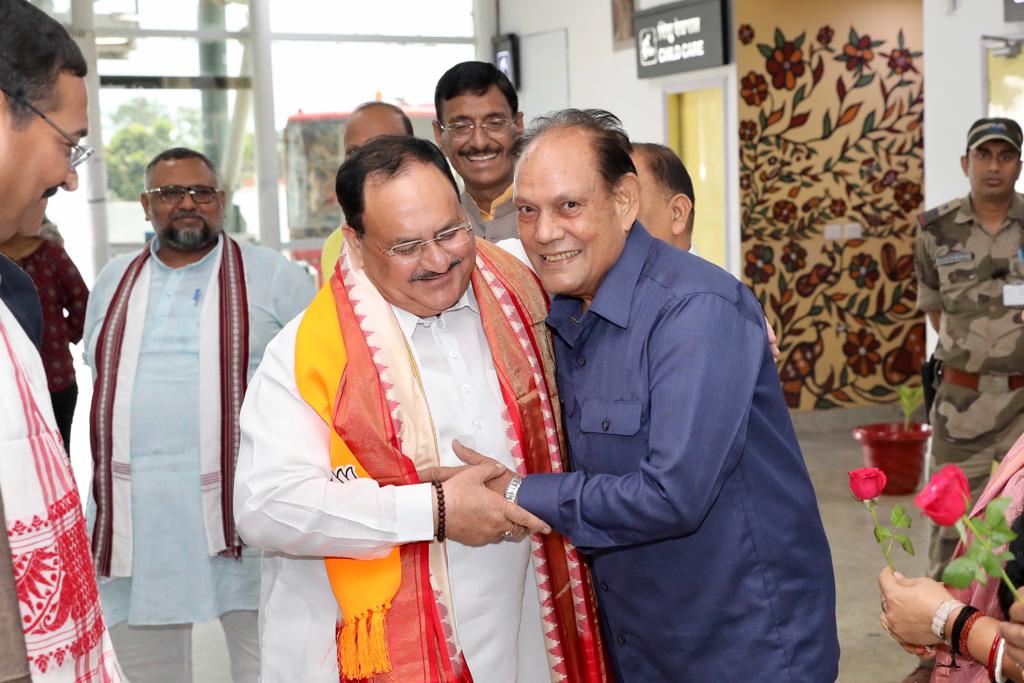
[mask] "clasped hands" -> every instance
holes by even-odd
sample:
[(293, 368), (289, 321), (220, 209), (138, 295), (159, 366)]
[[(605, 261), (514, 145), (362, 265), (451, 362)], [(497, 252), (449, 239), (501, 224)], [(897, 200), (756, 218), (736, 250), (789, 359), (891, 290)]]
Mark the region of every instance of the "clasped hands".
[[(454, 441), (453, 446), (454, 452), (467, 465), (454, 467), (437, 466), (417, 471), (421, 482), (440, 481), (443, 485), (445, 508), (445, 527), (446, 537), (468, 546), (480, 546), (506, 540), (517, 541), (532, 533), (550, 533), (550, 525), (505, 498), (504, 492), (514, 473), (500, 463)], [(435, 503), (435, 527), (437, 514)]]

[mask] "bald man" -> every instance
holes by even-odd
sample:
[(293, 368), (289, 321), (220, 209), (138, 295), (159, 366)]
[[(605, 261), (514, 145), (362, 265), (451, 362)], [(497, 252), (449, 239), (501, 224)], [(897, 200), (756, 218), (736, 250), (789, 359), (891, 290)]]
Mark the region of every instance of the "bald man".
[(695, 195), (692, 180), (685, 166), (673, 150), (663, 145), (651, 143), (633, 143), (631, 157), (637, 170), (640, 187), (640, 203), (638, 219), (653, 236), (686, 251), (691, 251), (694, 219)]
[[(372, 101), (358, 105), (347, 120), (343, 140), (346, 159), (372, 139), (384, 136), (410, 136), (414, 135), (411, 121), (400, 107), (386, 102)], [(329, 278), (338, 259), (343, 239), (343, 233), (339, 226), (325, 241), (321, 255), (321, 272), (325, 281)]]

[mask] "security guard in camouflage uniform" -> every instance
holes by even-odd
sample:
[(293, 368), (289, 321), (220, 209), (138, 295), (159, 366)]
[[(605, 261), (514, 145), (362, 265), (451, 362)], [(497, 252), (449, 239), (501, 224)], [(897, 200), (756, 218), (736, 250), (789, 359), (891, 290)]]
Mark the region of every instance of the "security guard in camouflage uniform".
[[(1015, 121), (1001, 118), (988, 118), (977, 121), (969, 130), (966, 153), (961, 159), (962, 168), (970, 183), (970, 195), (921, 214), (914, 254), (918, 285), (917, 305), (940, 335), (935, 358), (943, 363), (931, 413), (933, 469), (952, 462), (960, 466), (968, 477), (973, 500), (978, 498), (996, 462), (1000, 461), (1024, 429), (1024, 327), (1017, 316), (1024, 305), (1024, 197), (1013, 190), (1021, 169), (1022, 129)], [(956, 529), (931, 526), (929, 574), (938, 580), (957, 543)]]

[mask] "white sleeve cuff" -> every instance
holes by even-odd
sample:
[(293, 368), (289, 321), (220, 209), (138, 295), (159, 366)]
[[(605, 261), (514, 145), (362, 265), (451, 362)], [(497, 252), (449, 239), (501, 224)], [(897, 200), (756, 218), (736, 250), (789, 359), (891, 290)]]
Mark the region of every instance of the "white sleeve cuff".
[(396, 530), (399, 544), (420, 541), (430, 541), (434, 536), (433, 507), (433, 499), (436, 494), (431, 483), (423, 483), (411, 485), (395, 486), (395, 502)]

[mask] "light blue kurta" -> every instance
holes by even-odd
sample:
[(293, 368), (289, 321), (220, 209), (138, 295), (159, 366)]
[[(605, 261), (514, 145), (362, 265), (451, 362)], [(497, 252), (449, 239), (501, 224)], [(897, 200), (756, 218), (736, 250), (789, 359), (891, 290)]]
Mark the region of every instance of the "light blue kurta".
[[(154, 240), (144, 330), (132, 395), (130, 444), (131, 460), (133, 535), (132, 576), (101, 583), (101, 600), (108, 627), (127, 619), (132, 624), (191, 623), (213, 619), (228, 611), (259, 609), (259, 552), (245, 547), (242, 560), (208, 555), (200, 482), (199, 429), (199, 321), (206, 291), (221, 245), (197, 262), (177, 269), (168, 267), (155, 256), (158, 246)], [(250, 378), (261, 361), (265, 346), (289, 320), (306, 308), (314, 294), (313, 282), (301, 268), (269, 249), (242, 245), (250, 316)], [(86, 361), (93, 368), (95, 347), (103, 317), (119, 281), (134, 254), (116, 259), (103, 270), (90, 297), (85, 329)]]

